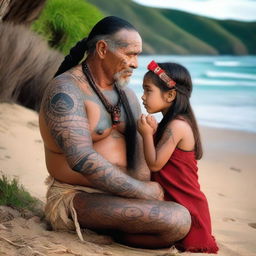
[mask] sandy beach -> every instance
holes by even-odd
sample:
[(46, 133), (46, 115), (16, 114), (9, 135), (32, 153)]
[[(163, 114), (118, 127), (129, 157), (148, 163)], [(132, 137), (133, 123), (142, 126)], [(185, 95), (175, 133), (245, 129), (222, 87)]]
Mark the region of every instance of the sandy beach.
[[(200, 127), (204, 148), (204, 157), (199, 163), (199, 175), (202, 189), (208, 199), (212, 218), (213, 232), (220, 248), (218, 255), (225, 256), (251, 256), (256, 255), (256, 203), (255, 199), (256, 191), (256, 133), (251, 133), (204, 127)], [(119, 245), (103, 236), (87, 231), (84, 235), (86, 242), (81, 244), (75, 234), (47, 231), (43, 222), (37, 216), (25, 219), (17, 213), (9, 213), (9, 219), (4, 221), (0, 222), (0, 255), (132, 255), (160, 255), (165, 256), (172, 255), (173, 250), (169, 249), (163, 250), (141, 250)], [(44, 160), (43, 144), (39, 132), (37, 113), (16, 104), (0, 103), (0, 174), (4, 174), (10, 177), (17, 177), (22, 185), (34, 196), (45, 202), (46, 188), (44, 181), (47, 176), (47, 172)], [(183, 253), (184, 256), (191, 255), (210, 255), (208, 254), (197, 254)]]

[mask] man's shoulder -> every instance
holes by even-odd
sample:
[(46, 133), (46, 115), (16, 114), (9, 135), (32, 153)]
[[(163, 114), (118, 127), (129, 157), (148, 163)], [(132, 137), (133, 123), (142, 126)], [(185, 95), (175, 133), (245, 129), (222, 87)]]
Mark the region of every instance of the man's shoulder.
[(74, 82), (75, 80), (75, 75), (73, 74), (71, 73), (73, 72), (67, 71), (53, 78), (52, 82), (58, 81), (59, 82), (64, 81), (62, 82), (67, 81)]
[(86, 88), (88, 88), (88, 83), (87, 81), (81, 73), (79, 69), (80, 68), (75, 67), (59, 75), (52, 79), (52, 80), (50, 83), (52, 89), (57, 87), (59, 91), (60, 90), (65, 90), (67, 89), (73, 91), (73, 90), (78, 91), (80, 91), (82, 87), (85, 91)]
[(54, 100), (52, 101), (58, 100), (58, 102), (65, 100), (71, 102), (71, 101), (75, 102), (76, 101), (77, 102), (81, 100), (83, 101), (85, 98), (85, 91), (80, 88), (82, 88), (86, 87), (81, 85), (83, 83), (78, 79), (80, 78), (75, 78), (73, 73), (69, 71), (66, 72), (57, 76), (52, 79), (47, 87), (47, 89), (44, 93), (44, 98), (43, 96), (42, 104), (46, 104), (50, 100)]

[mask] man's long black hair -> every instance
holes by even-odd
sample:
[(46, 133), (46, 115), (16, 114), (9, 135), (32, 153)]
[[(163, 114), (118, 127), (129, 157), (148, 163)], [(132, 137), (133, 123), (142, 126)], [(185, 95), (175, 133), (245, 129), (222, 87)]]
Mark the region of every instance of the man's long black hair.
[[(108, 16), (99, 21), (92, 29), (87, 38), (85, 38), (80, 41), (71, 49), (69, 54), (65, 58), (58, 69), (54, 77), (55, 77), (65, 72), (80, 63), (80, 62), (84, 57), (85, 53), (92, 53), (95, 49), (96, 44), (98, 40), (107, 36), (111, 36), (123, 29), (137, 31), (134, 26), (125, 20), (118, 17), (112, 16)], [(136, 129), (136, 125), (135, 120), (130, 107), (126, 94), (122, 91), (120, 94), (121, 101), (125, 110), (127, 120), (125, 132), (126, 148), (127, 164), (127, 168), (131, 170), (135, 168), (135, 164), (136, 146), (137, 145), (136, 140), (137, 134)]]

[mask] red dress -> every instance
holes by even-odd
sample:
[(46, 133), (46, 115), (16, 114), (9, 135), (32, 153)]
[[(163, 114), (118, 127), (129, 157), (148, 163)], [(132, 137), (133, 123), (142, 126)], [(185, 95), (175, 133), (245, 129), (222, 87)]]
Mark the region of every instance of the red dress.
[(190, 230), (186, 237), (177, 243), (177, 247), (180, 249), (193, 252), (198, 252), (217, 253), (218, 249), (215, 239), (212, 235), (211, 222), (207, 199), (200, 189), (197, 171), (198, 171), (197, 162), (195, 158), (194, 151), (186, 151), (176, 148), (165, 166), (159, 172), (152, 172), (152, 180), (157, 181), (165, 189), (165, 201), (174, 201), (182, 205), (188, 209), (191, 215), (192, 222)]

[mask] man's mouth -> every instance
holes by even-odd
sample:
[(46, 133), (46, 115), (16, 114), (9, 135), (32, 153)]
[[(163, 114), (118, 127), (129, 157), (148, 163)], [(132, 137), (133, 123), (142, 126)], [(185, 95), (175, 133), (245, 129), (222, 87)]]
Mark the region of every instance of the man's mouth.
[(124, 71), (123, 74), (127, 76), (130, 76), (134, 73), (131, 71)]

